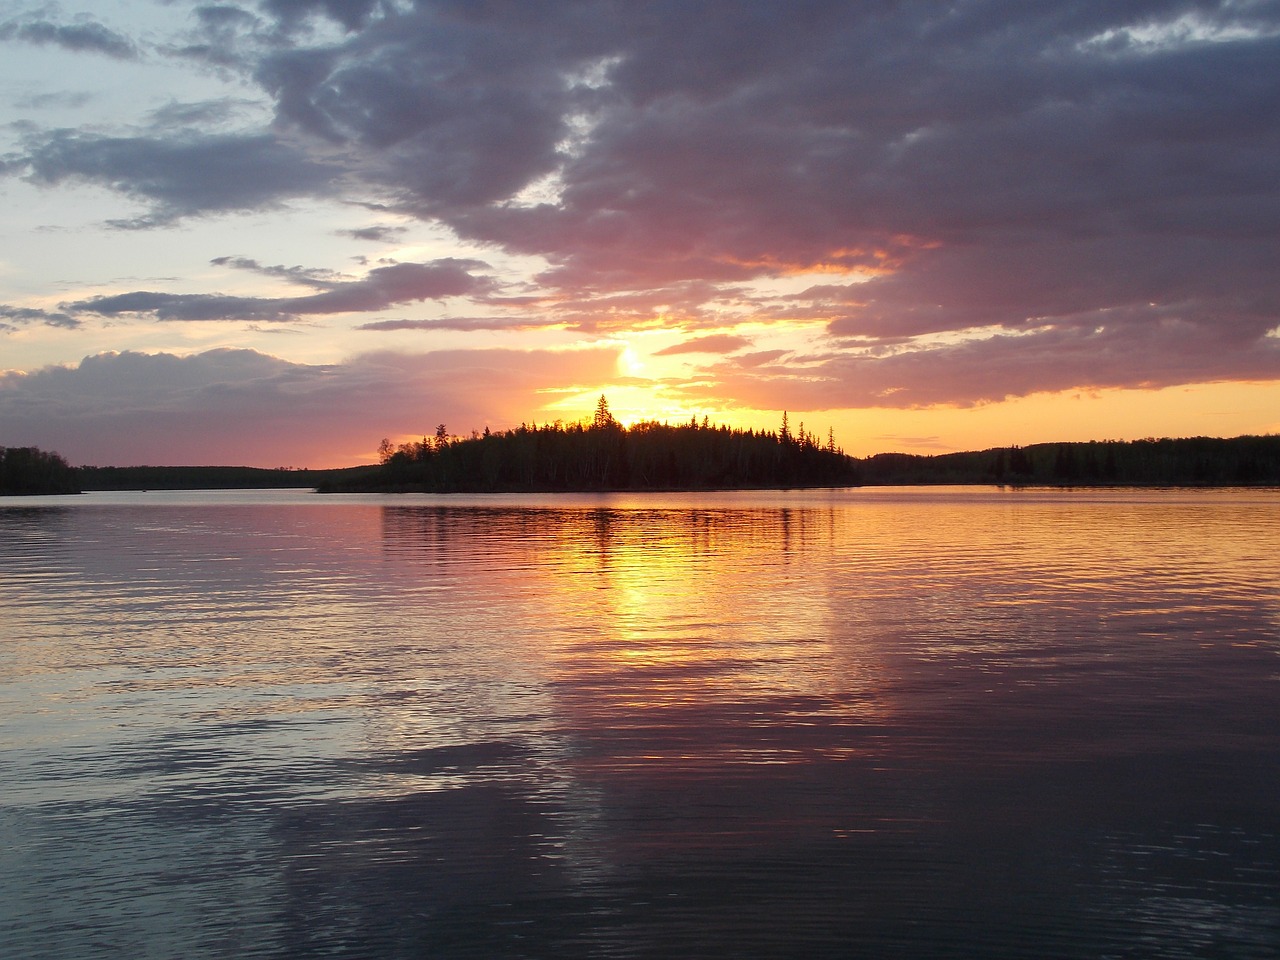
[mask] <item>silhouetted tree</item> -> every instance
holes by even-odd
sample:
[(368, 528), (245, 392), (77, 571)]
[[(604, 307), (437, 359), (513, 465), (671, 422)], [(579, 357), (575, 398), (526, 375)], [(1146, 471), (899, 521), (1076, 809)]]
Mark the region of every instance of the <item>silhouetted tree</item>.
[(592, 423), (593, 429), (600, 430), (605, 430), (617, 425), (616, 421), (610, 411), (608, 403), (605, 395), (601, 394), (597, 403)]
[[(814, 437), (798, 444), (786, 428), (787, 443), (779, 435), (714, 426), (706, 416), (676, 427), (647, 420), (627, 429), (614, 419), (602, 394), (589, 425), (556, 423), (543, 426), (522, 424), (518, 429), (474, 435), (468, 439), (450, 438), (441, 424), (432, 449), (415, 458), (397, 451), (384, 459), (380, 475), (374, 480), (355, 478), (346, 489), (501, 490), (678, 489), (718, 487), (815, 485), (846, 485), (857, 481), (855, 462), (837, 451), (820, 447)], [(329, 489), (342, 489), (340, 480)], [(835, 447), (833, 434), (827, 447)]]
[(0, 495), (25, 495), (78, 493), (81, 489), (77, 472), (57, 453), (47, 452), (35, 447), (0, 447)]

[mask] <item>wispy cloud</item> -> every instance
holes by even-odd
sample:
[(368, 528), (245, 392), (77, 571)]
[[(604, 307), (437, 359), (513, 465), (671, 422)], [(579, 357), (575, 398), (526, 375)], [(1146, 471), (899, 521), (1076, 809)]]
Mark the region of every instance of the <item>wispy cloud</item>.
[(477, 296), (496, 288), (493, 279), (470, 272), (488, 266), (480, 261), (445, 258), (429, 263), (402, 263), (374, 268), (362, 279), (346, 280), (298, 267), (263, 267), (250, 259), (226, 257), (213, 262), (251, 270), (316, 288), (320, 291), (305, 296), (272, 298), (140, 291), (98, 296), (62, 305), (71, 314), (95, 314), (100, 316), (141, 315), (167, 321), (205, 321), (228, 320), (289, 321), (306, 316), (376, 311), (400, 304), (462, 296)]
[(134, 59), (139, 56), (139, 49), (128, 37), (113, 31), (99, 23), (84, 17), (69, 24), (62, 24), (33, 16), (0, 23), (0, 41), (18, 41), (35, 44), (57, 46), (69, 51), (95, 53), (122, 60)]
[(65, 312), (57, 311), (47, 311), (42, 309), (26, 307), (18, 307), (0, 303), (0, 318), (9, 322), (5, 325), (12, 329), (22, 325), (37, 324), (72, 329), (80, 325), (80, 321)]
[(666, 356), (684, 354), (729, 354), (751, 345), (752, 341), (746, 337), (729, 334), (714, 334), (678, 343), (655, 352), (655, 356)]

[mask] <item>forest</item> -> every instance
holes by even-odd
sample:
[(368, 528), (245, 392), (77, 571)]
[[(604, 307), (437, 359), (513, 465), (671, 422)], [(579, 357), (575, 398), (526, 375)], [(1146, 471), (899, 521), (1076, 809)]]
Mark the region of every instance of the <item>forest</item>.
[(35, 447), (0, 447), (0, 495), (66, 494), (79, 493), (81, 488), (77, 471), (73, 468), (58, 454), (44, 451)]
[(1201, 437), (1049, 443), (927, 456), (892, 453), (880, 454), (858, 461), (861, 483), (868, 485), (961, 484), (996, 484), (1023, 486), (1280, 486), (1280, 435), (1262, 435), (1227, 439)]
[(578, 490), (649, 490), (874, 485), (987, 484), (1014, 486), (1280, 486), (1280, 435), (1046, 443), (935, 455), (884, 453), (861, 459), (844, 455), (830, 431), (824, 443), (800, 426), (793, 432), (785, 412), (778, 431), (752, 431), (710, 424), (706, 418), (677, 425), (649, 421), (626, 427), (614, 420), (602, 395), (591, 422), (524, 425), (509, 431), (474, 433), (468, 438), (453, 437), (442, 423), (431, 436), (397, 446), (384, 439), (378, 465), (322, 480), (321, 492), (366, 491), (492, 492)]
[(379, 465), (361, 474), (351, 474), (320, 484), (321, 492), (367, 491), (490, 492), (543, 491), (647, 490), (836, 486), (858, 483), (857, 461), (838, 450), (830, 434), (824, 444), (802, 426), (793, 432), (785, 414), (779, 432), (746, 430), (711, 424), (706, 418), (678, 425), (648, 421), (625, 427), (614, 418), (603, 395), (590, 422), (535, 424), (499, 432), (484, 431), (465, 438), (452, 437), (442, 423), (431, 437), (397, 446), (383, 440)]

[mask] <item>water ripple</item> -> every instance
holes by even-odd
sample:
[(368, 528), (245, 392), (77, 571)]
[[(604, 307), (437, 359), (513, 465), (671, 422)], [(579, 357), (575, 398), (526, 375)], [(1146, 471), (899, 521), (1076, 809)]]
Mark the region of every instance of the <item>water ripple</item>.
[(83, 496), (71, 506), (0, 506), (0, 829), (0, 938), (21, 957), (645, 957), (649, 956), (1262, 957), (1280, 954), (1280, 494), (1273, 492), (1013, 491), (950, 489), (649, 496), (318, 498), (294, 492)]

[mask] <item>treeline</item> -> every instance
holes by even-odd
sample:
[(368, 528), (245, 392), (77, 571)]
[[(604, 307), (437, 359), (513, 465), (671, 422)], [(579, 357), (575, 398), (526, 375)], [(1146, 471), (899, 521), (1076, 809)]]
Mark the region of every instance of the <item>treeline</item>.
[(927, 484), (994, 484), (1023, 486), (1280, 486), (1280, 435), (1047, 444), (928, 456), (887, 452), (863, 459), (845, 456), (829, 434), (825, 444), (801, 428), (793, 435), (785, 417), (779, 432), (744, 430), (695, 421), (675, 426), (650, 421), (626, 428), (614, 421), (603, 402), (591, 424), (550, 424), (456, 438), (441, 425), (433, 437), (395, 446), (384, 440), (378, 465), (329, 470), (204, 466), (71, 467), (60, 455), (31, 447), (0, 447), (0, 495), (63, 494), (92, 490), (315, 488), (325, 492), (386, 491), (479, 492), (583, 490), (647, 490)]
[(84, 490), (182, 490), (205, 489), (313, 488), (331, 479), (358, 471), (362, 468), (318, 470), (232, 466), (146, 466), (112, 467), (84, 466), (79, 468), (81, 484)]
[(439, 492), (650, 490), (851, 485), (859, 482), (855, 461), (836, 448), (832, 437), (824, 444), (802, 428), (792, 434), (785, 418), (780, 432), (744, 430), (695, 421), (676, 426), (650, 421), (625, 427), (612, 418), (603, 397), (592, 423), (528, 425), (502, 432), (486, 432), (466, 438), (451, 437), (442, 424), (433, 437), (395, 447), (384, 440), (380, 465), (365, 474), (321, 484), (322, 493), (361, 490), (407, 490)]
[(82, 492), (78, 474), (60, 455), (33, 447), (0, 447), (0, 495), (72, 494)]
[(871, 485), (952, 484), (987, 484), (1073, 486), (1221, 486), (1280, 485), (1280, 435), (1229, 438), (1199, 438), (1049, 443), (929, 456), (894, 453), (875, 455), (858, 463), (863, 483)]
[(696, 421), (676, 426), (647, 421), (627, 429), (611, 419), (603, 406), (591, 424), (528, 426), (456, 439), (441, 424), (434, 437), (395, 446), (384, 440), (380, 465), (346, 472), (318, 485), (321, 492), (364, 491), (490, 492), (577, 490), (640, 490), (865, 485), (991, 484), (1026, 486), (1280, 486), (1280, 436), (1045, 443), (930, 456), (887, 452), (863, 459), (845, 456), (830, 437), (825, 444), (802, 429), (792, 435), (785, 419), (779, 432), (734, 429)]

